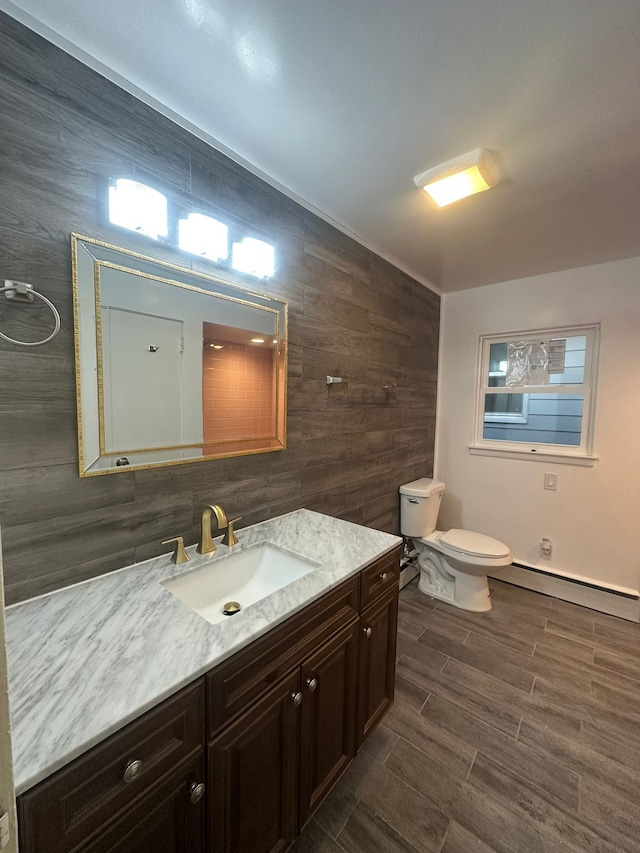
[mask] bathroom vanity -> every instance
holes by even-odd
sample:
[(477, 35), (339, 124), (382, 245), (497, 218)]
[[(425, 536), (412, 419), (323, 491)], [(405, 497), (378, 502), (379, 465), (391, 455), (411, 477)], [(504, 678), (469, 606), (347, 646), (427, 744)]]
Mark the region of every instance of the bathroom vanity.
[[(242, 530), (240, 548), (267, 541), (314, 561), (318, 568), (228, 619), (211, 625), (160, 584), (168, 576), (225, 560), (225, 548), (178, 568), (162, 557), (12, 608), (7, 613), (21, 853), (149, 853), (199, 853), (263, 853), (286, 850), (393, 702), (400, 540), (394, 536), (304, 510)], [(110, 635), (114, 635), (114, 649), (103, 647)], [(39, 623), (41, 635), (28, 633)], [(128, 642), (121, 632), (131, 630)]]

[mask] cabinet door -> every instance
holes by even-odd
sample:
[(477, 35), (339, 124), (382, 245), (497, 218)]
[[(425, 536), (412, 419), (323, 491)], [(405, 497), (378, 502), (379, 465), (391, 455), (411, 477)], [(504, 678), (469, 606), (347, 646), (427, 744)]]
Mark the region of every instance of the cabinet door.
[(206, 832), (206, 798), (204, 794), (204, 758), (202, 754), (155, 786), (119, 819), (115, 818), (99, 831), (92, 842), (80, 848), (83, 853), (165, 853), (204, 853)]
[(213, 853), (277, 853), (286, 849), (295, 836), (299, 714), (302, 697), (299, 691), (300, 677), (297, 668), (209, 744), (209, 850)]
[(303, 663), (301, 689), (303, 694), (301, 724), (299, 824), (301, 828), (310, 815), (346, 768), (355, 754), (357, 684), (358, 620), (354, 619), (346, 628), (342, 630)]
[(398, 604), (398, 590), (396, 586), (363, 612), (360, 623), (360, 658), (358, 712), (358, 749), (362, 745), (378, 724), (393, 702), (395, 678), (395, 660)]

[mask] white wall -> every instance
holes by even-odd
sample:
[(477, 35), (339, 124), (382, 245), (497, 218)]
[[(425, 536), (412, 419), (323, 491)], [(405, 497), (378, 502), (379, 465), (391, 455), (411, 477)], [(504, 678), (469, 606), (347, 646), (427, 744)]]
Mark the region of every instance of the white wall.
[[(481, 531), (510, 545), (515, 561), (636, 593), (640, 584), (640, 257), (447, 294), (443, 296), (437, 438), (435, 472), (447, 484), (438, 527), (459, 527)], [(470, 455), (467, 445), (472, 444), (478, 336), (484, 334), (592, 323), (601, 322), (594, 452), (599, 458), (594, 467)], [(538, 542), (544, 536), (553, 541), (553, 560), (540, 560)], [(543, 489), (544, 471), (559, 473), (558, 492)]]
[(7, 847), (3, 848), (3, 853), (17, 853), (17, 832), (15, 818), (15, 799), (13, 785), (12, 758), (11, 749), (7, 684), (6, 651), (4, 625), (4, 595), (2, 569), (1, 544), (0, 545), (0, 815), (8, 812), (10, 816), (11, 834), (11, 839)]

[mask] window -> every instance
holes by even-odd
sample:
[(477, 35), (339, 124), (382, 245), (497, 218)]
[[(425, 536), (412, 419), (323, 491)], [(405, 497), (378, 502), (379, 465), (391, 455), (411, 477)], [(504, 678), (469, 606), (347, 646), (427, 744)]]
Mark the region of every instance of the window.
[(589, 326), (563, 329), (536, 330), (499, 336), (482, 336), (480, 340), (475, 439), (471, 452), (505, 455), (517, 453), (519, 457), (561, 456), (592, 462), (592, 430), (597, 352), (599, 327)]
[[(488, 394), (485, 398), (485, 407), (484, 418), (485, 422), (506, 423), (527, 423), (529, 395), (513, 393), (515, 394)], [(508, 362), (507, 357), (508, 344), (504, 342), (491, 344), (489, 350), (489, 358), (488, 383), (490, 387), (504, 387)]]

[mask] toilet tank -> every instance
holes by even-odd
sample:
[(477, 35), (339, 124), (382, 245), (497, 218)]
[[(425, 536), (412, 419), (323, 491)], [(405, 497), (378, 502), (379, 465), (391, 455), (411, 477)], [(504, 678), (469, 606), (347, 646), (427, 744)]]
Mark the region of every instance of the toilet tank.
[(402, 535), (410, 537), (422, 538), (436, 529), (436, 524), (442, 496), (445, 486), (442, 482), (427, 478), (422, 478), (401, 486), (399, 490), (400, 494), (400, 518)]

